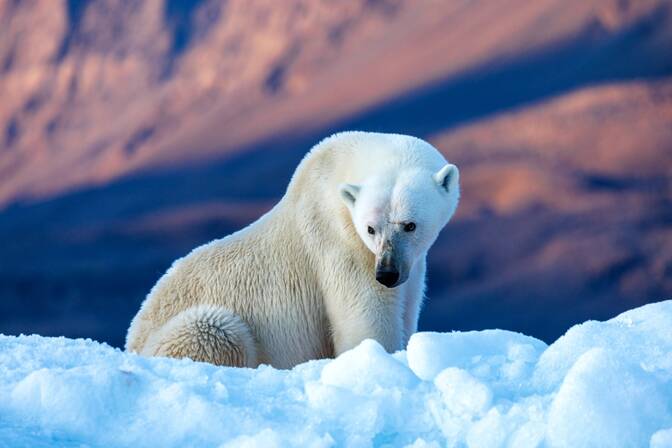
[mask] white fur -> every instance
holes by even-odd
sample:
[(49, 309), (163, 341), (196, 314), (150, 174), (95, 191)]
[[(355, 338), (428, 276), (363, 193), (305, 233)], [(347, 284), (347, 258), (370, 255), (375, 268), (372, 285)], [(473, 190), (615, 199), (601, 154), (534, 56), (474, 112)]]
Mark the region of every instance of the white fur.
[[(268, 213), (241, 231), (199, 247), (175, 263), (153, 288), (129, 328), (126, 346), (128, 350), (147, 355), (184, 356), (220, 364), (250, 366), (265, 363), (281, 368), (288, 368), (307, 360), (338, 355), (367, 338), (375, 339), (391, 352), (403, 348), (411, 334), (415, 332), (424, 294), (426, 253), (456, 209), (459, 196), (459, 173), (456, 167), (448, 164), (438, 151), (422, 140), (402, 135), (348, 132), (331, 136), (315, 146), (299, 165), (282, 200)], [(386, 254), (392, 254), (405, 282), (393, 288), (387, 288), (376, 281), (376, 264)], [(415, 231), (404, 232), (404, 223), (416, 223)], [(374, 236), (367, 232), (368, 225), (377, 228)]]

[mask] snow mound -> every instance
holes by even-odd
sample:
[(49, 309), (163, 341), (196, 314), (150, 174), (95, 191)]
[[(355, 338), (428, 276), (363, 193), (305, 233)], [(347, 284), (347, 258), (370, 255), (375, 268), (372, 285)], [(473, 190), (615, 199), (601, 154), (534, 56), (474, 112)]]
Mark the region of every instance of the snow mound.
[(24, 336), (0, 336), (0, 446), (32, 447), (67, 446), (113, 446), (332, 447), (406, 446), (415, 448), (449, 446), (488, 447), (582, 447), (587, 446), (672, 447), (672, 300), (637, 308), (606, 322), (587, 322), (572, 328), (551, 346), (528, 336), (500, 330), (459, 333), (419, 333), (413, 336), (406, 351), (388, 355), (376, 341), (366, 341), (337, 359), (308, 362), (287, 372), (264, 366), (257, 369), (222, 368), (193, 361), (138, 357), (89, 340)]

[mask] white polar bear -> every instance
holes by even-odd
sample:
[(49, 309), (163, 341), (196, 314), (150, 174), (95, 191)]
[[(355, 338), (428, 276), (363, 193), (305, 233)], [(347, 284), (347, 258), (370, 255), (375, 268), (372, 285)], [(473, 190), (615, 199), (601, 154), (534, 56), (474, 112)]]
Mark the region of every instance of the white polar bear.
[(261, 363), (287, 369), (308, 360), (339, 355), (368, 338), (378, 341), (389, 353), (403, 348), (416, 328), (424, 294), (427, 251), (456, 209), (459, 197), (459, 173), (457, 167), (449, 163), (427, 142), (410, 136), (346, 131), (323, 140), (310, 151), (298, 167), (282, 200), (264, 216), (239, 232), (201, 246), (173, 264), (153, 288), (129, 327), (126, 343), (127, 350), (150, 356), (186, 357), (222, 365), (255, 367)]

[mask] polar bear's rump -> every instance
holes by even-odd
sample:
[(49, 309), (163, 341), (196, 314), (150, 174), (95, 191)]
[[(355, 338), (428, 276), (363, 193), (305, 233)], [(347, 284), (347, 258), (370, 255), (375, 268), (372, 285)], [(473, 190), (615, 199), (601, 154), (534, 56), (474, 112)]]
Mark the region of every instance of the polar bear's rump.
[(250, 328), (241, 318), (222, 307), (203, 305), (187, 309), (173, 317), (148, 339), (142, 354), (149, 356), (162, 356), (178, 358), (188, 357), (196, 361), (208, 362), (214, 364), (241, 367), (253, 367), (257, 365), (256, 345)]

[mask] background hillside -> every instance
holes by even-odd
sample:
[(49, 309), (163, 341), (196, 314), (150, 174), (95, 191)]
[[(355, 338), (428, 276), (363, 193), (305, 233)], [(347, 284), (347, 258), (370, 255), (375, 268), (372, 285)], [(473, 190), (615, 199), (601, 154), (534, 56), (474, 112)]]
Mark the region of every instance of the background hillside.
[(421, 321), (422, 330), (500, 328), (526, 332), (550, 342), (576, 322), (605, 318), (647, 302), (672, 296), (672, 3), (662, 0), (416, 1), (130, 1), (0, 1), (0, 333), (86, 336), (121, 346), (128, 323), (147, 292), (172, 261), (196, 246), (245, 226), (278, 201), (296, 164), (312, 145), (331, 132), (348, 129), (409, 133), (428, 139), (462, 169), (463, 199), (457, 214), (430, 253), (429, 299)]

